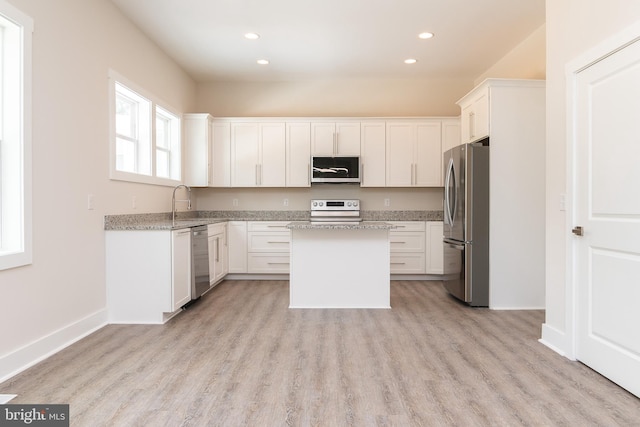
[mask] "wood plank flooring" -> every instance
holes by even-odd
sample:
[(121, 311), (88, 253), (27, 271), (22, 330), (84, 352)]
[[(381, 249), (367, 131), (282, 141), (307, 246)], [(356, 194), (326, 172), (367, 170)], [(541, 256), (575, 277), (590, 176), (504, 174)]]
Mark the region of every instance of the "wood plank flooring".
[(2, 384), (0, 393), (19, 395), (10, 403), (70, 403), (71, 426), (540, 426), (640, 426), (640, 400), (583, 365), (561, 357), (537, 342), (545, 314), (541, 311), (495, 311), (466, 307), (446, 294), (439, 282), (392, 282), (390, 310), (288, 309), (288, 281), (227, 281), (204, 296), (201, 301), (164, 325), (110, 325)]

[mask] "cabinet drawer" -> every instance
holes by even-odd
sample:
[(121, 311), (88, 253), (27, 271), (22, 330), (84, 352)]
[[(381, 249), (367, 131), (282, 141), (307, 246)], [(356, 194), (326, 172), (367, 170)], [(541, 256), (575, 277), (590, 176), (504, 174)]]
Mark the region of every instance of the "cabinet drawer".
[(250, 221), (247, 228), (249, 232), (255, 231), (262, 232), (289, 232), (289, 229), (286, 228), (286, 225), (290, 223), (290, 221)]
[(414, 232), (414, 231), (418, 232), (420, 231), (424, 232), (426, 229), (426, 223), (423, 221), (389, 221), (389, 223), (396, 226), (398, 228), (391, 229), (391, 233), (398, 232)]
[(425, 250), (426, 240), (425, 233), (397, 233), (390, 233), (389, 240), (390, 238), (390, 250), (392, 254), (404, 252), (419, 252), (424, 254)]
[(392, 254), (390, 258), (390, 270), (391, 274), (425, 274), (426, 270), (426, 259), (424, 254), (410, 254), (394, 255)]
[(216, 224), (209, 224), (207, 229), (208, 231), (208, 236), (212, 236), (220, 234), (224, 234), (226, 230), (226, 223), (220, 223)]
[(278, 252), (289, 253), (290, 249), (290, 234), (287, 232), (275, 232), (271, 233), (248, 233), (248, 252)]
[(289, 274), (290, 270), (290, 259), (289, 254), (274, 254), (252, 253), (248, 253), (248, 273), (272, 273)]

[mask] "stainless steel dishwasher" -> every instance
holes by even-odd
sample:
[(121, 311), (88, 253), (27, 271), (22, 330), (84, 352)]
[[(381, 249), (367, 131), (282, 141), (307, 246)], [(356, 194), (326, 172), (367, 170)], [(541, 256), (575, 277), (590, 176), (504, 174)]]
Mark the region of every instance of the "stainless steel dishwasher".
[(192, 301), (197, 299), (210, 288), (209, 264), (208, 245), (208, 228), (205, 224), (204, 226), (191, 227), (192, 237), (192, 272), (191, 297)]

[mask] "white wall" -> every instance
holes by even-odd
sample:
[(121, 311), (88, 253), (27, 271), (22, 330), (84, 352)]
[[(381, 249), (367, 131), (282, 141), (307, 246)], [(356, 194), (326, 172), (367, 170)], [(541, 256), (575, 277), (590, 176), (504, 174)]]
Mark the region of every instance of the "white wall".
[(534, 79), (540, 79), (544, 80), (546, 75), (545, 57), (546, 53), (546, 25), (542, 25), (501, 59), (481, 75), (475, 79), (474, 84), (478, 85), (487, 78), (511, 78)]
[[(113, 182), (108, 179), (108, 69), (112, 68), (161, 98), (180, 111), (193, 110), (195, 98), (195, 83), (137, 29), (107, 0), (8, 0), (34, 19), (33, 50), (33, 213), (34, 252), (32, 265), (0, 272), (0, 380), (25, 364), (60, 345), (63, 340), (77, 338), (102, 321), (106, 302), (103, 216), (112, 213), (170, 211), (171, 188)], [(87, 194), (95, 194), (95, 210), (87, 210)], [(138, 210), (131, 210), (131, 195), (137, 195)]]
[[(202, 210), (309, 210), (309, 203), (310, 199), (350, 198), (361, 199), (361, 210), (442, 210), (442, 188), (362, 188), (352, 185), (315, 185), (310, 188), (225, 189), (197, 189), (197, 209)], [(384, 205), (385, 199), (389, 199), (389, 207)], [(238, 206), (233, 205), (234, 198), (238, 200)], [(288, 200), (288, 206), (284, 206), (284, 199)]]
[(207, 112), (217, 117), (302, 116), (348, 116), (390, 117), (417, 116), (457, 116), (460, 112), (454, 102), (473, 88), (473, 80), (452, 79), (430, 80), (408, 79), (390, 79), (386, 80), (366, 79), (348, 80), (261, 82), (246, 83), (230, 82), (199, 83), (197, 105), (198, 111)]
[(570, 235), (570, 226), (567, 225), (565, 212), (560, 210), (560, 195), (567, 192), (566, 89), (565, 78), (565, 68), (567, 63), (601, 41), (640, 19), (640, 2), (627, 0), (546, 0), (547, 53), (547, 103), (546, 190), (547, 194), (546, 229), (546, 316), (542, 337), (545, 342), (562, 352), (568, 351), (570, 345), (565, 338), (567, 323), (565, 318), (566, 314), (566, 240)]

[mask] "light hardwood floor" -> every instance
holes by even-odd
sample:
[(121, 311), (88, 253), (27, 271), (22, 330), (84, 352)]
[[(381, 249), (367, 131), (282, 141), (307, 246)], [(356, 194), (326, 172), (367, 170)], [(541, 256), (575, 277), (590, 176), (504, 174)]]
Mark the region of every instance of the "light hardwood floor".
[(542, 311), (493, 311), (466, 307), (447, 295), (439, 282), (392, 282), (391, 310), (309, 309), (288, 310), (288, 281), (235, 281), (222, 283), (191, 308), (164, 325), (110, 325), (0, 385), (0, 392), (19, 395), (10, 403), (69, 403), (72, 426), (377, 426), (636, 426), (640, 425), (640, 400), (581, 364), (559, 356), (536, 341), (545, 316)]

